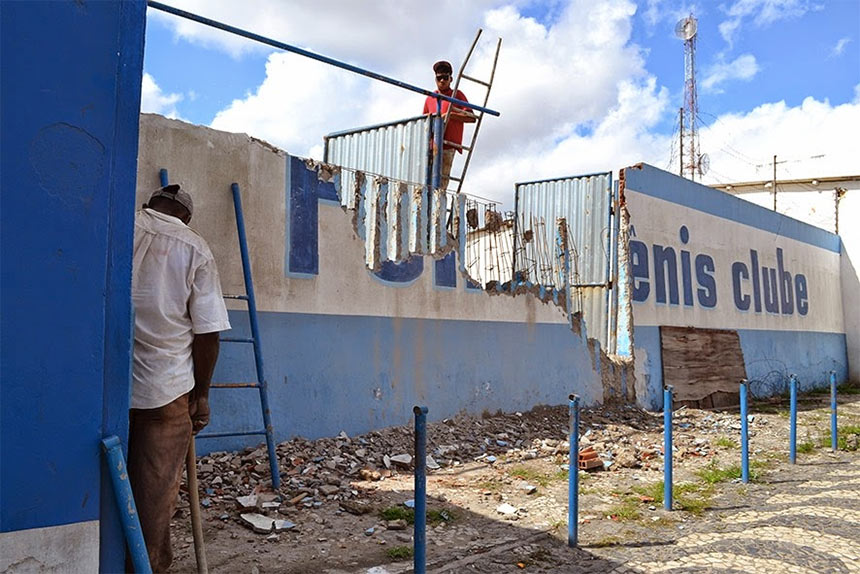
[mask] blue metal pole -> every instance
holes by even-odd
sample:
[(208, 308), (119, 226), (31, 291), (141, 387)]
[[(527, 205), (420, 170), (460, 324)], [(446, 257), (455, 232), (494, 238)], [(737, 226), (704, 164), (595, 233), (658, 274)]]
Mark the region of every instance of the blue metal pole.
[(415, 443), (414, 447), (415, 457), (414, 492), (415, 501), (414, 508), (414, 538), (413, 566), (415, 574), (426, 574), (426, 416), (429, 408), (416, 406), (412, 409), (415, 416)]
[(102, 447), (107, 457), (107, 461), (125, 537), (135, 570), (138, 574), (151, 574), (152, 571), (129, 479), (126, 464), (123, 456), (121, 444), (117, 436), (113, 435), (102, 439)]
[(248, 249), (239, 187), (238, 183), (232, 183), (231, 188), (233, 196), (237, 227), (249, 313), (249, 317), (252, 336), (255, 342), (254, 347), (255, 363), (263, 416), (272, 481), (273, 490), (277, 492), (280, 486), (280, 476), (271, 420), (271, 413), (268, 400), (267, 389), (257, 318), (257, 313), (249, 253)]
[(790, 375), (790, 464), (796, 464), (796, 446), (797, 424), (797, 378), (795, 374)]
[(833, 452), (836, 452), (838, 444), (837, 437), (837, 399), (836, 376), (835, 371), (830, 370), (831, 404), (831, 448)]
[[(275, 40), (189, 12), (156, 1), (150, 0), (146, 4), (152, 8), (175, 15), (271, 46), (325, 63), (336, 67), (428, 96), (436, 96), (431, 91), (367, 70)], [(443, 95), (441, 98), (467, 108), (481, 111), (494, 116), (500, 116), (499, 112), (484, 107)]]
[(795, 374), (790, 375), (790, 464), (796, 464), (796, 447), (797, 425), (797, 378)]
[[(432, 189), (433, 190), (438, 189), (441, 183), (442, 161), (444, 138), (444, 123), (442, 113), (442, 103), (441, 94), (436, 94), (437, 110), (437, 114), (434, 120), (434, 147)], [(428, 215), (432, 206), (432, 199), (428, 206)], [(432, 191), (427, 197), (432, 198)]]
[(673, 493), (672, 476), (673, 472), (672, 465), (673, 460), (672, 433), (673, 405), (673, 387), (670, 385), (664, 389), (664, 402), (663, 406), (664, 416), (664, 509), (671, 511), (673, 503)]
[(740, 397), (741, 436), (742, 473), (742, 483), (749, 483), (749, 463), (748, 440), (748, 416), (747, 393), (747, 381), (743, 379), (740, 383), (740, 387), (739, 391)]
[(568, 546), (572, 548), (577, 546), (578, 540), (578, 464), (580, 413), (579, 408), (580, 398), (575, 394), (570, 394), (569, 399), (569, 491), (569, 502), (568, 523), (569, 527), (568, 540)]

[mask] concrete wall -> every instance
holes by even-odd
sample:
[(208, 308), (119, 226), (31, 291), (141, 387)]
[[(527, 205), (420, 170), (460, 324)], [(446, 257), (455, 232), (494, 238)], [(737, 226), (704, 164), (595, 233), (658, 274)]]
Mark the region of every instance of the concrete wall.
[[(445, 418), (462, 411), (524, 410), (538, 404), (562, 404), (571, 392), (579, 393), (588, 405), (603, 399), (598, 351), (571, 331), (561, 310), (528, 295), (513, 297), (492, 296), (466, 286), (453, 252), (440, 259), (415, 254), (405, 263), (383, 262), (376, 273), (367, 269), (365, 243), (356, 233), (352, 212), (342, 209), (335, 177), (324, 183), (316, 167), (244, 135), (220, 132), (152, 115), (141, 116), (138, 186), (138, 206), (159, 183), (159, 169), (167, 168), (171, 179), (189, 186), (196, 202), (192, 226), (208, 240), (217, 260), (225, 293), (240, 293), (244, 290), (230, 186), (235, 181), (242, 190), (276, 438), (327, 436), (343, 430), (351, 434), (410, 421), (413, 404), (427, 404), (431, 419)], [(260, 426), (259, 404), (255, 392), (213, 390), (213, 431), (244, 430)], [(224, 343), (215, 376), (219, 381), (242, 381), (254, 376), (251, 350)], [(244, 309), (231, 308), (231, 321), (239, 334), (249, 331)], [(206, 450), (243, 445), (247, 439), (201, 443), (198, 448)]]
[(100, 453), (100, 439), (108, 433), (126, 437), (131, 341), (131, 280), (134, 183), (146, 5), (140, 1), (120, 2), (0, 2), (0, 40), (2, 44), (2, 107), (0, 239), (2, 270), (0, 389), (0, 571), (65, 572), (122, 571), (124, 547), (116, 519), (114, 499)]
[[(794, 185), (779, 185), (777, 208), (778, 212), (830, 231), (838, 230), (842, 241), (841, 262), (841, 277), (844, 321), (849, 367), (849, 378), (854, 381), (860, 380), (860, 228), (856, 223), (860, 218), (860, 184), (852, 177), (835, 184), (844, 190), (837, 213), (833, 183), (821, 184), (822, 190), (812, 190), (810, 184)], [(767, 208), (773, 208), (773, 195), (765, 191), (756, 191), (743, 187), (734, 189), (732, 193), (743, 199)]]
[[(637, 389), (640, 400), (649, 408), (661, 408), (662, 367), (659, 327), (665, 325), (738, 330), (748, 379), (760, 388), (771, 384), (777, 391), (789, 373), (796, 373), (804, 387), (825, 382), (832, 368), (841, 382), (848, 376), (841, 280), (840, 240), (838, 236), (644, 164), (623, 170), (623, 193), (630, 216), (630, 252)], [(763, 275), (765, 267), (778, 279), (777, 301), (768, 306)], [(664, 255), (676, 263), (655, 263), (655, 259)]]
[(852, 381), (860, 381), (860, 227), (858, 223), (860, 219), (860, 189), (847, 191), (840, 202), (839, 215), (839, 233), (842, 241), (841, 274), (842, 300), (844, 315), (844, 330), (846, 335), (849, 369), (849, 376)]

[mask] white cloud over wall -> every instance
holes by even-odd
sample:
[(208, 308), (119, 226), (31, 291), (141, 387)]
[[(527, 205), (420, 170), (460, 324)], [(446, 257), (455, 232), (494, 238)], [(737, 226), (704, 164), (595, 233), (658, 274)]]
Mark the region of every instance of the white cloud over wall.
[[(630, 40), (637, 5), (628, 0), (578, 0), (552, 5), (550, 24), (522, 16), (523, 3), (488, 0), (465, 3), (443, 0), (439, 11), (413, 2), (352, 3), (327, 1), (311, 7), (298, 2), (289, 6), (253, 0), (246, 4), (190, 0), (178, 4), (184, 8), (296, 44), (313, 46), (313, 50), (429, 89), (433, 88), (431, 63), (441, 57), (459, 63), (479, 26), (484, 32), (468, 71), (474, 77), (487, 78), (497, 37), (504, 38), (489, 106), (502, 112), (501, 118), (485, 117), (464, 191), (510, 204), (514, 182), (614, 169), (642, 161), (677, 173), (677, 135), (658, 132), (658, 127), (677, 114), (678, 104), (648, 70), (644, 50)], [(297, 155), (320, 157), (323, 136), (330, 132), (419, 115), (425, 97), (291, 54), (270, 53), (263, 83), (219, 112), (211, 123), (215, 129), (251, 133)], [(860, 100), (839, 106), (809, 98), (794, 108), (782, 102), (763, 104), (751, 111), (726, 114), (701, 129), (701, 150), (710, 154), (712, 171), (704, 180), (713, 183), (767, 178), (766, 169), (754, 166), (771, 161), (773, 154), (794, 159), (825, 154), (821, 159), (785, 164), (785, 176), (799, 177), (841, 174), (856, 163), (848, 151), (855, 148), (846, 125), (860, 125)], [(730, 19), (740, 25), (764, 26), (780, 18), (794, 17), (814, 7), (796, 0), (740, 0), (725, 8)], [(759, 67), (752, 53), (706, 68), (701, 88), (718, 91), (729, 81), (753, 79)], [(180, 24), (176, 32), (189, 40), (218, 47), (238, 57), (250, 46), (225, 34)], [(678, 13), (661, 1), (648, 2), (654, 20), (674, 19)], [(472, 102), (483, 102), (482, 88), (465, 82), (460, 85)], [(175, 113), (176, 94), (161, 95), (162, 108)]]

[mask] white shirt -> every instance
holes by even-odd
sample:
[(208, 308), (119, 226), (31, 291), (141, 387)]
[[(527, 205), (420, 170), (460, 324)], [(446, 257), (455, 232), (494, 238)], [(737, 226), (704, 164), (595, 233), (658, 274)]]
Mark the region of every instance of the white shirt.
[(131, 408), (153, 409), (167, 404), (194, 388), (192, 345), (194, 335), (222, 331), (230, 328), (215, 262), (206, 241), (177, 218), (148, 208), (137, 212), (135, 220), (132, 296), (135, 314)]

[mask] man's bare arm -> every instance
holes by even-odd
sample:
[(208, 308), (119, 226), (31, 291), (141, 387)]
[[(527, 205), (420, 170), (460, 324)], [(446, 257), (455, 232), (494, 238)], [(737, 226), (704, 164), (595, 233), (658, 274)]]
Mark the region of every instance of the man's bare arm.
[(219, 332), (195, 335), (192, 344), (192, 357), (194, 368), (194, 375), (195, 385), (191, 393), (189, 401), (189, 409), (195, 434), (204, 428), (209, 423), (210, 415), (208, 396), (212, 377), (219, 353)]

